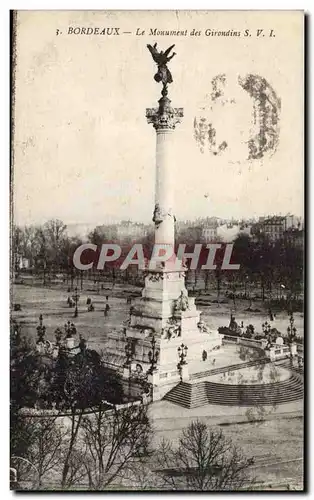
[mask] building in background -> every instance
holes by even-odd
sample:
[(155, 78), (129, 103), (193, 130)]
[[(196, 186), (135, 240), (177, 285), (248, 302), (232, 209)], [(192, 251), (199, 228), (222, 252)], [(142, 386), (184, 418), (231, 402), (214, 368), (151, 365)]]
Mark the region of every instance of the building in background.
[(282, 238), (284, 233), (286, 230), (286, 218), (282, 216), (274, 216), (264, 220), (264, 221), (261, 225), (261, 230), (264, 235), (271, 241), (276, 241)]
[(216, 218), (212, 218), (207, 221), (204, 226), (202, 230), (202, 240), (207, 243), (217, 241), (217, 236), (218, 222)]
[(121, 223), (117, 224), (116, 227), (117, 232), (117, 236), (119, 240), (123, 240), (127, 238), (135, 239), (137, 238), (141, 238), (146, 236), (148, 232), (148, 226), (141, 223), (139, 223), (133, 222), (129, 220), (127, 221), (121, 221)]
[(252, 234), (253, 238), (261, 235), (265, 235), (271, 242), (275, 242), (279, 240), (290, 236), (291, 241), (299, 241), (304, 238), (303, 229), (303, 222), (301, 218), (291, 214), (288, 214), (284, 216), (278, 216), (260, 217), (258, 222), (252, 226)]

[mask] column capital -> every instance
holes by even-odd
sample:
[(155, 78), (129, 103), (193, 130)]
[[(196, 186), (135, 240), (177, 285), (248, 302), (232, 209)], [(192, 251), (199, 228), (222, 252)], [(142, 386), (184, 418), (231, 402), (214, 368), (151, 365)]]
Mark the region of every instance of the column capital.
[(146, 108), (146, 117), (149, 124), (152, 123), (156, 131), (161, 130), (171, 129), (175, 129), (176, 124), (181, 122), (181, 118), (183, 117), (183, 108), (173, 108), (169, 105), (171, 101), (167, 98), (163, 97), (159, 102), (159, 108)]

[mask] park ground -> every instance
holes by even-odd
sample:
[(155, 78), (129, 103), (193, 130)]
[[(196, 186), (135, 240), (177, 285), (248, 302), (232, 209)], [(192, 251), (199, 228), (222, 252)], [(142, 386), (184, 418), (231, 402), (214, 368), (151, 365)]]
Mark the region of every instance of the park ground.
[[(46, 328), (46, 336), (48, 340), (54, 340), (54, 332), (57, 327), (62, 328), (67, 321), (73, 321), (78, 330), (87, 340), (91, 348), (101, 349), (108, 332), (121, 329), (123, 321), (127, 319), (129, 315), (130, 306), (127, 302), (128, 297), (140, 294), (141, 288), (125, 284), (116, 284), (113, 289), (111, 285), (105, 289), (98, 292), (94, 290), (93, 284), (87, 285), (82, 291), (78, 291), (80, 296), (78, 305), (79, 313), (77, 318), (73, 318), (74, 309), (69, 307), (67, 303), (68, 294), (66, 286), (51, 288), (40, 286), (29, 286), (14, 284), (12, 288), (12, 303), (21, 303), (21, 311), (12, 311), (12, 317), (22, 323), (24, 333), (33, 338), (36, 336), (36, 330), (39, 315), (42, 314)], [(267, 307), (260, 301), (254, 301), (254, 307), (258, 312), (245, 311), (248, 307), (248, 301), (236, 301), (236, 308), (231, 300), (218, 304), (212, 300), (210, 296), (199, 297), (201, 304), (196, 306), (203, 314), (203, 318), (210, 330), (217, 331), (218, 327), (229, 325), (231, 310), (239, 324), (243, 321), (245, 327), (250, 324), (254, 325), (255, 332), (262, 332), (262, 324), (267, 321), (285, 335), (289, 322), (287, 311), (277, 312), (275, 321), (270, 322)], [(294, 316), (297, 335), (303, 337), (304, 331), (304, 321), (302, 313), (296, 312)], [(88, 297), (92, 300), (95, 309), (92, 313), (87, 311), (86, 301)], [(104, 312), (107, 295), (110, 308), (108, 316), (104, 317)]]
[[(181, 430), (197, 417), (209, 425), (221, 427), (224, 433), (237, 445), (241, 447), (246, 455), (256, 457), (252, 472), (262, 489), (285, 489), (288, 484), (291, 489), (302, 489), (303, 461), (303, 402), (299, 401), (274, 407), (264, 407), (262, 420), (255, 408), (249, 417), (248, 408), (209, 405), (193, 409), (185, 409), (163, 400), (151, 404), (150, 412), (155, 430), (156, 439), (168, 438), (173, 441), (177, 439)], [(91, 288), (79, 291), (78, 318), (73, 317), (74, 309), (68, 307), (67, 300), (69, 294), (66, 287), (47, 288), (39, 286), (12, 285), (12, 304), (19, 303), (22, 311), (13, 311), (11, 316), (20, 323), (24, 334), (35, 339), (39, 315), (43, 314), (43, 321), (46, 328), (46, 338), (53, 341), (56, 328), (62, 328), (67, 321), (73, 321), (78, 331), (88, 342), (89, 347), (99, 350), (104, 347), (104, 341), (108, 332), (121, 329), (122, 324), (128, 317), (130, 305), (126, 298), (140, 292), (140, 288), (123, 284), (97, 292)], [(199, 307), (203, 312), (203, 317), (210, 329), (215, 330), (220, 326), (228, 326), (232, 309), (238, 323), (243, 321), (244, 325), (253, 324), (257, 333), (262, 331), (262, 323), (269, 320), (267, 309), (260, 302), (253, 305), (259, 312), (249, 312), (244, 310), (248, 307), (247, 301), (238, 301), (235, 312), (232, 302), (220, 304), (210, 302), (207, 296), (207, 304)], [(272, 325), (284, 334), (289, 324), (287, 312), (279, 312)], [(303, 336), (303, 314), (295, 313), (295, 323), (299, 336)], [(88, 296), (92, 301), (96, 310), (88, 313), (86, 302)], [(103, 316), (107, 296), (110, 307), (108, 317)]]

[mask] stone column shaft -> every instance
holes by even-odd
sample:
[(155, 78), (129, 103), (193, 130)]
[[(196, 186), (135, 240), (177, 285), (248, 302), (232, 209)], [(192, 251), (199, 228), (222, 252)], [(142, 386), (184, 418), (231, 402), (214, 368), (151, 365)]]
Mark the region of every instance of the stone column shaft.
[(156, 173), (155, 196), (155, 206), (153, 220), (155, 223), (155, 243), (159, 244), (170, 245), (174, 250), (174, 224), (173, 201), (173, 178), (172, 147), (172, 135), (176, 124), (180, 122), (183, 115), (183, 108), (171, 108), (170, 103), (172, 102), (164, 95), (159, 101), (159, 108), (150, 108), (146, 110), (146, 115), (149, 123), (152, 123), (156, 131)]
[(155, 207), (158, 206), (162, 215), (163, 221), (155, 224), (155, 244), (164, 244), (174, 246), (174, 227), (173, 204), (173, 184), (172, 173), (173, 167), (171, 159), (171, 149), (172, 129), (160, 129), (156, 131), (156, 173), (155, 196)]

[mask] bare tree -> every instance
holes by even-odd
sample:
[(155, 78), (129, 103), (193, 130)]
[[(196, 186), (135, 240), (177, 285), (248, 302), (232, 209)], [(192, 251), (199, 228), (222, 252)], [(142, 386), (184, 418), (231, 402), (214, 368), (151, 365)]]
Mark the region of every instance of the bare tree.
[(217, 269), (216, 275), (217, 287), (217, 297), (218, 307), (220, 304), (220, 300), (221, 282), (221, 273), (220, 269)]
[(17, 226), (13, 226), (12, 230), (11, 241), (12, 260), (12, 264), (14, 271), (18, 273), (19, 269), (19, 258), (21, 257), (24, 237), (23, 232), (21, 228)]
[[(61, 483), (62, 489), (66, 489), (77, 488), (78, 484), (83, 484), (87, 487), (86, 476), (86, 471), (84, 465), (86, 458), (86, 448), (82, 445), (80, 441), (76, 442), (76, 440), (71, 448), (71, 452), (68, 456), (67, 461), (67, 472), (66, 477), (62, 476), (62, 481)], [(66, 442), (65, 445), (69, 450), (69, 446)], [(72, 440), (72, 434), (70, 438)]]
[(27, 458), (36, 466), (38, 473), (39, 487), (42, 483), (42, 479), (47, 473), (51, 473), (58, 468), (60, 463), (61, 451), (66, 433), (66, 432), (57, 422), (57, 417), (50, 418), (41, 418), (33, 419), (33, 430), (31, 438), (31, 445), (28, 451)]
[[(78, 463), (83, 464), (82, 460), (77, 461), (75, 457), (79, 448), (81, 452), (81, 432), (84, 415), (87, 409), (99, 407), (103, 400), (114, 400), (120, 396), (120, 387), (119, 380), (111, 375), (107, 369), (102, 365), (100, 356), (96, 351), (85, 349), (73, 357), (67, 356), (67, 353), (59, 350), (59, 354), (55, 369), (53, 389), (58, 408), (63, 410), (67, 410), (69, 415), (69, 437), (64, 446), (63, 451), (62, 466), (63, 466), (61, 483), (63, 488), (67, 488), (73, 485), (73, 471), (77, 466)], [(74, 475), (77, 476), (79, 469)]]
[(62, 247), (66, 236), (66, 230), (67, 226), (59, 219), (52, 219), (44, 223), (43, 230), (48, 247), (50, 260), (54, 267), (59, 271), (61, 260)]
[(80, 427), (82, 422), (83, 414), (83, 410), (72, 407), (71, 409), (70, 422), (70, 436), (68, 440), (63, 449), (64, 453), (62, 461), (62, 472), (61, 485), (63, 489), (72, 486), (76, 481), (76, 477), (78, 472), (77, 461), (75, 458), (77, 453), (77, 443)]
[(83, 440), (86, 445), (88, 453), (88, 458), (85, 463), (86, 470), (89, 482), (90, 489), (104, 489), (116, 479), (122, 480), (129, 471), (133, 472), (150, 453), (149, 448), (152, 430), (147, 414), (147, 408), (142, 405), (132, 405), (121, 409), (115, 407), (109, 411), (99, 406), (92, 415), (84, 417), (82, 426), (83, 430)]
[(178, 447), (174, 448), (169, 442), (163, 440), (156, 454), (158, 464), (160, 468), (158, 471), (167, 487), (176, 490), (182, 489), (202, 491), (229, 491), (242, 489), (246, 484), (251, 482), (248, 473), (248, 469), (253, 463), (253, 458), (244, 457), (241, 450), (234, 446), (230, 440), (226, 439), (221, 431), (212, 430), (198, 420), (191, 423), (182, 433), (179, 439)]
[(75, 457), (77, 453), (77, 444), (80, 430), (83, 418), (84, 410), (92, 400), (89, 396), (89, 391), (92, 395), (93, 389), (93, 382), (97, 385), (97, 378), (93, 379), (94, 372), (92, 366), (84, 361), (76, 363), (67, 361), (68, 364), (65, 373), (61, 374), (65, 376), (62, 396), (65, 400), (61, 402), (61, 408), (70, 409), (69, 420), (70, 420), (69, 437), (63, 449), (63, 457), (62, 462), (63, 466), (61, 483), (63, 488), (70, 487), (73, 483), (73, 479), (77, 474), (76, 468), (77, 464)]

